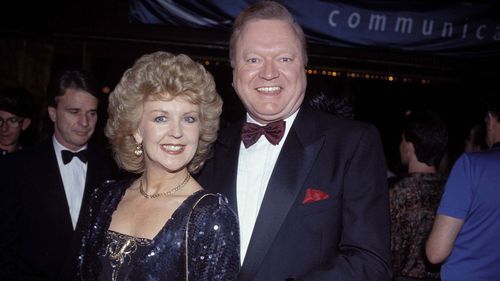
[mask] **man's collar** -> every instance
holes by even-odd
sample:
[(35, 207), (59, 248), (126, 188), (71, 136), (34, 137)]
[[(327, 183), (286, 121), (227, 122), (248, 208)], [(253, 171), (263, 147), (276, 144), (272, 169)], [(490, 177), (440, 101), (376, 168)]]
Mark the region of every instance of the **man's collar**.
[[(292, 124), (296, 117), (300, 109), (299, 107), (293, 114), (292, 114), (283, 120), (287, 123), (287, 126), (290, 126)], [(267, 124), (263, 124), (257, 121), (247, 112), (246, 115), (246, 120), (247, 122), (256, 124), (261, 126), (265, 126)], [(289, 123), (290, 125), (288, 125)]]
[(86, 144), (82, 147), (75, 151), (66, 147), (58, 141), (54, 134), (52, 137), (52, 142), (56, 151), (59, 152), (63, 150), (67, 150), (71, 151), (76, 152), (86, 149), (87, 149), (88, 145), (89, 144)]

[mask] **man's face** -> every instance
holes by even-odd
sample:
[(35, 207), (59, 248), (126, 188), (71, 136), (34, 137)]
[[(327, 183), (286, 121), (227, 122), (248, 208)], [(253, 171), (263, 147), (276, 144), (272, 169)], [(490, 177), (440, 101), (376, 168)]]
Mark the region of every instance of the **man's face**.
[(20, 135), (23, 130), (27, 129), (30, 123), (30, 118), (22, 118), (16, 115), (6, 111), (0, 110), (0, 117), (3, 121), (0, 130), (0, 147), (7, 150), (10, 146), (17, 146)]
[(251, 116), (260, 123), (265, 124), (281, 119), (285, 119), (294, 113), (300, 106), (303, 100), (307, 83), (302, 54), (302, 46), (291, 24), (280, 20), (253, 20), (244, 26), (235, 45), (235, 60), (233, 72), (233, 87)]
[(55, 136), (58, 142), (69, 149), (75, 151), (87, 144), (94, 131), (97, 119), (97, 108), (98, 102), (97, 98), (93, 96), (89, 93), (84, 91), (72, 89), (68, 89), (63, 96), (60, 97), (55, 109), (53, 106), (48, 108), (49, 115), (55, 126)]

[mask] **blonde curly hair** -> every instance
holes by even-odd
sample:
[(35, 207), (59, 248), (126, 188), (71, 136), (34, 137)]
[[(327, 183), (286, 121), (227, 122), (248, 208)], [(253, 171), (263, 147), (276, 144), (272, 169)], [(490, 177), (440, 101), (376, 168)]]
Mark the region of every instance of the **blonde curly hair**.
[(114, 158), (120, 167), (130, 172), (139, 173), (144, 172), (144, 155), (138, 157), (134, 154), (137, 144), (133, 136), (137, 129), (142, 118), (144, 102), (148, 99), (172, 99), (176, 97), (182, 97), (193, 103), (200, 106), (200, 135), (197, 150), (188, 167), (189, 172), (194, 173), (198, 172), (209, 156), (211, 145), (216, 139), (219, 126), (219, 119), (222, 109), (222, 100), (216, 90), (214, 79), (210, 73), (206, 71), (202, 65), (195, 62), (185, 54), (176, 55), (166, 52), (159, 51), (151, 54), (147, 54), (139, 58), (132, 67), (126, 70), (122, 78), (109, 97), (108, 118), (104, 134), (109, 138), (113, 151)]

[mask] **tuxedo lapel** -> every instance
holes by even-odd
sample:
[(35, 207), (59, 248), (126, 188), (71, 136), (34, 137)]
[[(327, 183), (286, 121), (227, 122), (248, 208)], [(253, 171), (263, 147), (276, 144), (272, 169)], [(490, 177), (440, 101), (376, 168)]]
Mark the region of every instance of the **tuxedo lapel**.
[(307, 112), (299, 112), (299, 113), (286, 139), (275, 166), (264, 197), (254, 228), (246, 256), (240, 273), (239, 280), (252, 280), (257, 272), (259, 267), (272, 244), (279, 230), (302, 187), (311, 168), (323, 144), (324, 139), (316, 134), (313, 120)]
[(219, 163), (214, 163), (214, 167), (218, 167), (216, 171), (213, 172), (216, 178), (212, 180), (218, 185), (210, 191), (212, 191), (224, 194), (228, 199), (231, 208), (237, 213), (237, 195), (236, 191), (237, 177), (238, 161), (241, 138), (240, 134), (242, 123), (239, 124), (231, 127), (222, 137), (219, 142), (219, 153), (222, 153), (222, 157), (219, 157), (217, 161), (222, 161)]
[(60, 231), (54, 230), (54, 233), (73, 233), (73, 228), (70, 214), (63, 182), (52, 142), (52, 139), (51, 139), (45, 143), (43, 149), (46, 154), (45, 172), (40, 177), (45, 179), (45, 183), (41, 187), (45, 189), (44, 197), (46, 201), (45, 205), (49, 211), (53, 216), (51, 217), (58, 217), (60, 222), (61, 229)]
[(101, 172), (102, 168), (99, 162), (100, 160), (97, 154), (92, 152), (91, 148), (88, 148), (88, 154), (87, 171), (85, 179), (84, 191), (81, 204), (79, 216), (77, 224), (78, 229), (80, 225), (81, 218), (86, 211), (88, 207), (90, 197), (93, 189), (98, 187), (97, 185), (103, 183), (97, 183), (95, 179), (99, 178), (99, 173)]

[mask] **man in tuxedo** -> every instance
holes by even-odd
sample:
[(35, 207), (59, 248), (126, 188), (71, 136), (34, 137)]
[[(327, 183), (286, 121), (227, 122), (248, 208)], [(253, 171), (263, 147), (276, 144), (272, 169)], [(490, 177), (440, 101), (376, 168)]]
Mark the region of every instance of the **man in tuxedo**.
[(71, 280), (75, 273), (79, 243), (79, 215), (85, 211), (91, 192), (114, 174), (116, 170), (110, 155), (98, 146), (88, 143), (96, 126), (98, 101), (95, 85), (87, 74), (77, 70), (66, 70), (49, 84), (48, 99), (48, 114), (54, 125), (53, 137), (34, 146), (11, 155), (1, 164), (2, 192), (0, 247), (0, 280)]
[(208, 161), (199, 177), (203, 187), (211, 191), (224, 193), (238, 214), (240, 226), (242, 268), (239, 277), (240, 281), (310, 280), (341, 281), (391, 280), (388, 195), (385, 160), (378, 131), (371, 125), (341, 118), (313, 110), (302, 104), (306, 88), (305, 66), (307, 62), (306, 46), (303, 31), (284, 6), (272, 1), (263, 1), (248, 7), (236, 19), (230, 41), (230, 59), (233, 70), (233, 87), (247, 110), (246, 122), (237, 123), (221, 132), (215, 147), (214, 158)]

